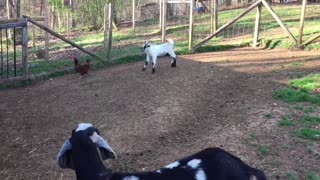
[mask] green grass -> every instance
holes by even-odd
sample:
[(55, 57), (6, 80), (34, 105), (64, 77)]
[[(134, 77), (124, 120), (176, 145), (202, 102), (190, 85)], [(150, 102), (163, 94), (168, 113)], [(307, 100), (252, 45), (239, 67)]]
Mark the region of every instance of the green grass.
[(290, 146), (287, 144), (283, 144), (282, 147), (283, 149), (288, 150)]
[(320, 123), (320, 117), (306, 116), (305, 116), (299, 121), (303, 124), (310, 125), (319, 125)]
[(291, 88), (285, 88), (287, 89), (282, 89), (274, 93), (273, 97), (277, 99), (281, 99), (287, 102), (309, 102), (310, 100), (310, 94), (306, 92), (299, 91)]
[(268, 119), (269, 119), (273, 118), (273, 114), (271, 113), (267, 113), (269, 114), (265, 114), (264, 117)]
[(314, 172), (311, 171), (307, 173), (307, 175), (306, 180), (320, 180), (320, 176)]
[(300, 68), (304, 67), (304, 63), (300, 62), (293, 62), (289, 64), (288, 67), (289, 68)]
[(305, 139), (316, 140), (320, 140), (320, 130), (308, 128), (303, 128), (299, 130), (298, 135), (300, 137)]
[(260, 145), (259, 148), (260, 153), (264, 155), (267, 155), (269, 153), (270, 149), (271, 148), (267, 145)]
[(298, 174), (293, 173), (289, 172), (291, 173), (287, 173), (287, 180), (299, 180), (298, 176), (296, 175)]
[(298, 79), (292, 80), (289, 82), (292, 87), (298, 88), (309, 91), (312, 91), (317, 89), (320, 88), (320, 74), (312, 74), (305, 77)]
[[(273, 94), (273, 97), (277, 99), (281, 99), (287, 102), (309, 102), (318, 105), (320, 105), (320, 94), (312, 94), (311, 92), (319, 88), (320, 88), (320, 74), (311, 74), (307, 76), (302, 78), (294, 79), (290, 81), (289, 82), (289, 88), (282, 89), (277, 91)], [(311, 112), (314, 111), (314, 108), (310, 108), (311, 109), (307, 110)]]
[(294, 123), (290, 120), (286, 118), (285, 118), (280, 121), (279, 122), (279, 126), (284, 126), (289, 127), (294, 125)]
[(249, 137), (253, 139), (256, 139), (257, 137), (257, 135), (255, 134), (250, 134)]

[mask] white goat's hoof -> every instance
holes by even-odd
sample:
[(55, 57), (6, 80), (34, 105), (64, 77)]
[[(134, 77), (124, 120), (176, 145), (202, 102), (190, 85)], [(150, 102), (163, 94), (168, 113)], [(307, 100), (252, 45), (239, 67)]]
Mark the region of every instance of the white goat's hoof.
[(156, 70), (153, 68), (152, 70), (152, 74), (154, 74)]

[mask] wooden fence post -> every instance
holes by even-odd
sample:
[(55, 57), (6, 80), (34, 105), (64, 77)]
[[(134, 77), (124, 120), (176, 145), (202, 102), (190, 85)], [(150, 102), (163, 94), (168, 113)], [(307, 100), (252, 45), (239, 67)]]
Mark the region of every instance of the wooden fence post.
[(27, 25), (23, 27), (22, 38), (23, 36), (22, 43), (22, 56), (23, 72), (24, 78), (27, 79), (29, 78), (28, 65), (28, 33), (27, 18), (23, 18), (23, 20), (22, 21)]
[(262, 8), (262, 4), (259, 4), (257, 8), (256, 20), (255, 24), (254, 35), (253, 47), (257, 47), (259, 43), (258, 44), (259, 34), (260, 26), (261, 18)]
[(135, 14), (135, 7), (136, 3), (135, 2), (137, 1), (133, 0), (132, 1), (132, 29), (135, 30), (135, 23), (136, 19)]
[(194, 13), (195, 1), (193, 0), (191, 0), (190, 5), (190, 17), (189, 32), (189, 44), (188, 49), (191, 51), (193, 48), (193, 34), (194, 30), (193, 32), (194, 22)]
[(111, 3), (109, 3), (108, 16), (108, 27), (109, 25), (108, 30), (109, 30), (108, 35), (108, 39), (107, 54), (107, 58), (110, 62), (111, 58), (112, 42), (112, 36), (113, 24), (112, 26), (113, 18), (113, 6), (112, 8), (113, 4)]
[(104, 47), (107, 52), (108, 48), (107, 50), (108, 44), (108, 26), (109, 28), (108, 22), (109, 18), (108, 20), (108, 8), (109, 8), (108, 4), (105, 4), (104, 9)]
[[(48, 60), (49, 60), (49, 44), (50, 46), (49, 41), (49, 34), (46, 30), (45, 33), (45, 59)], [(49, 8), (47, 5), (45, 8), (44, 26), (48, 28), (49, 28), (48, 17), (49, 19)]]
[(163, 3), (161, 2), (164, 0), (159, 0), (159, 28), (160, 32), (162, 29), (162, 15), (163, 17), (162, 13), (163, 13), (162, 7)]
[(68, 10), (67, 15), (67, 21), (66, 19), (67, 23), (66, 21), (67, 31), (67, 37), (69, 40), (70, 36), (70, 13)]
[(167, 4), (166, 0), (162, 0), (163, 4), (162, 5), (162, 12), (163, 10), (162, 15), (162, 39), (161, 37), (162, 42), (165, 42), (166, 38), (166, 24), (167, 8)]
[(299, 35), (298, 42), (298, 46), (301, 47), (302, 45), (303, 30), (304, 28), (305, 15), (307, 0), (303, 0), (302, 5), (301, 17), (300, 22)]
[(217, 30), (218, 26), (218, 5), (217, 1), (219, 0), (211, 0), (211, 7), (212, 5), (211, 10), (211, 33), (213, 33)]

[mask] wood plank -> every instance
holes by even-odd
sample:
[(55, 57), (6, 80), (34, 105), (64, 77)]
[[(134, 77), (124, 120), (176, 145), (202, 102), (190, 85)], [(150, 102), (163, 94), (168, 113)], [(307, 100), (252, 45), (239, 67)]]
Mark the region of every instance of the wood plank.
[(303, 41), (302, 46), (308, 45), (309, 44), (315, 40), (319, 38), (320, 38), (320, 33), (318, 34), (316, 34), (308, 39), (304, 42)]
[(294, 43), (297, 43), (297, 41), (290, 31), (287, 28), (283, 23), (276, 13), (274, 11), (265, 0), (262, 0), (262, 2), (263, 4), (270, 13), (282, 28), (289, 37)]
[(97, 59), (98, 60), (99, 60), (105, 64), (105, 63), (104, 59), (98, 56), (91, 52), (86, 50), (80, 46), (71, 41), (67, 39), (61, 35), (38, 23), (29, 18), (30, 17), (24, 16), (28, 21), (42, 29), (48, 32), (52, 35), (56, 37), (73, 46), (77, 48), (83, 52)]
[[(185, 0), (187, 1), (179, 0), (167, 0), (168, 1), (166, 2), (170, 4), (179, 3), (190, 3), (193, 1), (191, 0)], [(163, 0), (165, 1), (167, 1), (165, 0)]]
[(253, 9), (259, 5), (259, 3), (260, 5), (262, 0), (258, 0), (249, 7), (248, 8), (247, 10), (229, 22), (221, 27), (215, 32), (207, 37), (199, 43), (193, 47), (193, 50), (196, 50), (197, 49), (202, 45), (207, 42), (214, 37), (220, 33), (225, 29), (227, 28), (240, 19), (247, 14)]
[(10, 23), (4, 24), (0, 24), (0, 30), (3, 29), (12, 28), (16, 27), (14, 28), (22, 27), (26, 27), (27, 26), (27, 22), (17, 22), (15, 23)]
[[(21, 18), (12, 18), (10, 19), (0, 20), (0, 24), (4, 24), (17, 22), (21, 21)], [(33, 20), (38, 21), (44, 21), (45, 17), (43, 16), (39, 16), (37, 17), (31, 17)]]

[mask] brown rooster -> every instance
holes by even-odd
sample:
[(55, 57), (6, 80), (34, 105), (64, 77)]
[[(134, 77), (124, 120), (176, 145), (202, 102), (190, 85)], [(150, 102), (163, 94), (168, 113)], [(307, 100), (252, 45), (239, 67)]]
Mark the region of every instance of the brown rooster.
[(75, 65), (75, 69), (79, 74), (80, 72), (81, 77), (80, 77), (81, 79), (83, 75), (87, 74), (90, 68), (90, 64), (88, 59), (85, 64), (80, 64), (77, 58), (75, 57), (73, 57), (73, 60)]

